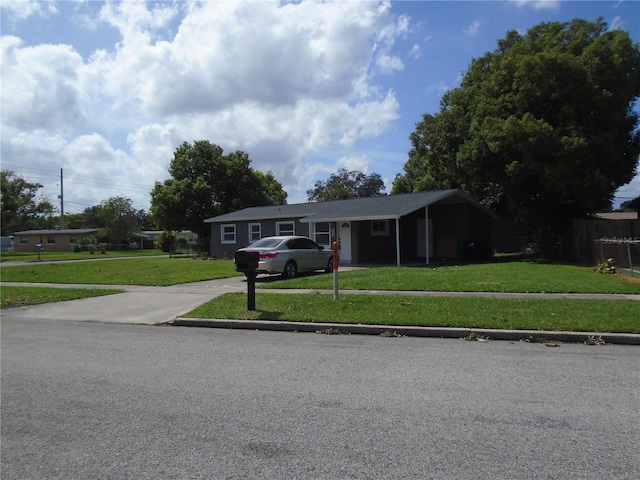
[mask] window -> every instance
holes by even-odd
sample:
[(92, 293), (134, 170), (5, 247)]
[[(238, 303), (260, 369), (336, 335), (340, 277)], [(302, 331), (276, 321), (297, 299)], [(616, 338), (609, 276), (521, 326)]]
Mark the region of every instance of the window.
[(221, 244), (236, 244), (236, 228), (235, 224), (221, 225)]
[(29, 243), (29, 237), (24, 236), (20, 238), (20, 244), (23, 245), (28, 245)]
[(295, 233), (294, 222), (277, 222), (276, 225), (276, 235), (279, 236), (290, 236), (295, 235)]
[(251, 244), (261, 239), (261, 224), (259, 223), (250, 223), (249, 226), (249, 243)]
[(302, 239), (298, 239), (300, 243), (300, 244), (298, 248), (302, 249), (311, 250), (317, 250), (318, 248), (310, 239), (304, 238), (300, 238)]
[(47, 244), (52, 245), (56, 243), (55, 240), (55, 236), (48, 236), (47, 239)]
[(389, 224), (388, 220), (371, 220), (371, 232), (372, 236), (383, 236), (389, 234)]
[(315, 223), (315, 229), (314, 238), (317, 243), (324, 246), (329, 246), (331, 243), (330, 227), (330, 223), (326, 222), (321, 223)]

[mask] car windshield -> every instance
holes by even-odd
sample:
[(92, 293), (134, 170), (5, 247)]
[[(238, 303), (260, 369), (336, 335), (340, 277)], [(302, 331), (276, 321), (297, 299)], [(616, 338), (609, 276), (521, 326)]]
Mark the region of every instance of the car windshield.
[(275, 247), (282, 242), (282, 239), (272, 238), (263, 238), (250, 245), (251, 248), (271, 248)]

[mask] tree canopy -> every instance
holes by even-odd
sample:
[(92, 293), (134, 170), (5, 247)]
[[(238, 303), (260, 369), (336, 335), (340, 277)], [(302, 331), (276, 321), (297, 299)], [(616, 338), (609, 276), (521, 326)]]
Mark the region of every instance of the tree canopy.
[(403, 174), (396, 177), (391, 193), (415, 192), (438, 188), (461, 188), (501, 214), (513, 216), (525, 222), (534, 234), (562, 233), (572, 218), (584, 216), (610, 207), (615, 191), (634, 177), (640, 151), (640, 134), (637, 129), (639, 116), (631, 108), (640, 94), (640, 50), (625, 31), (609, 29), (602, 19), (592, 22), (574, 18), (571, 22), (541, 23), (523, 35), (512, 30), (499, 42), (496, 50), (473, 60), (459, 87), (444, 94), (438, 114), (425, 114), (410, 137), (412, 146)]
[(345, 168), (341, 168), (336, 174), (331, 174), (329, 178), (325, 181), (317, 181), (313, 189), (307, 190), (308, 202), (314, 202), (366, 197), (375, 197), (385, 195), (384, 190), (384, 183), (380, 175), (374, 172), (370, 175), (366, 175), (359, 171), (350, 171)]
[(251, 161), (246, 153), (238, 150), (225, 155), (222, 148), (205, 140), (199, 140), (191, 144), (185, 142), (175, 150), (169, 169), (171, 178), (162, 183), (157, 182), (151, 193), (151, 214), (158, 225), (165, 230), (177, 230), (188, 229), (198, 234), (201, 239), (210, 237), (209, 226), (204, 223), (205, 219), (249, 207), (282, 204), (286, 203), (287, 194), (271, 172), (265, 174), (256, 171), (250, 167)]
[(138, 223), (137, 212), (133, 206), (131, 199), (120, 196), (116, 196), (103, 201), (97, 210), (99, 216), (110, 239), (114, 240), (117, 247), (119, 249), (123, 241), (127, 240), (131, 233), (138, 229)]
[(38, 183), (32, 183), (20, 176), (16, 176), (14, 172), (7, 170), (1, 170), (0, 175), (1, 194), (0, 198), (1, 208), (1, 229), (3, 235), (9, 235), (17, 231), (38, 228), (42, 228), (48, 217), (54, 213), (55, 207), (39, 192), (43, 186)]

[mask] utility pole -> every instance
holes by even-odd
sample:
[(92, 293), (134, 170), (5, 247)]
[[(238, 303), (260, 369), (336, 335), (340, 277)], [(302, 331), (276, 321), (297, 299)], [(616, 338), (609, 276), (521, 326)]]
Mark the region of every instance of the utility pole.
[(61, 207), (60, 226), (61, 230), (65, 229), (64, 220), (64, 207), (63, 186), (63, 170), (61, 167), (60, 172), (60, 197), (59, 195)]

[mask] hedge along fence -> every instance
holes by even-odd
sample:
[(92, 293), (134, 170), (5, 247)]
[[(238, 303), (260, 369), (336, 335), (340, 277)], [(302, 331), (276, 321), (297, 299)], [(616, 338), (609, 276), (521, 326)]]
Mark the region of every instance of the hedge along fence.
[(604, 264), (607, 259), (613, 259), (613, 262), (622, 266), (627, 265), (630, 270), (632, 278), (634, 275), (633, 259), (640, 257), (640, 238), (636, 237), (632, 238), (611, 238), (603, 237), (594, 241), (599, 245), (600, 260)]

